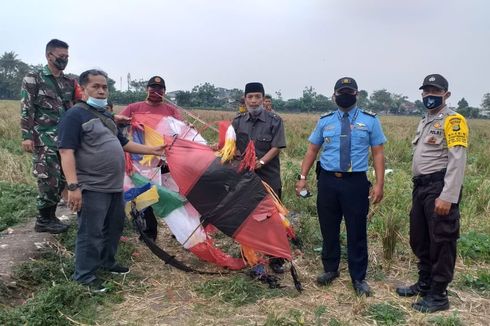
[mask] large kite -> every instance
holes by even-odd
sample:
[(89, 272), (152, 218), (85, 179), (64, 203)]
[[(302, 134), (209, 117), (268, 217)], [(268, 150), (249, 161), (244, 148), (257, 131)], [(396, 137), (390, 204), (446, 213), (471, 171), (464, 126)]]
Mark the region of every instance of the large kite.
[[(286, 212), (268, 188), (252, 170), (244, 169), (240, 161), (223, 159), (212, 149), (195, 129), (176, 119), (155, 114), (137, 113), (132, 118), (130, 135), (134, 141), (149, 145), (157, 145), (166, 144), (164, 159), (170, 173), (161, 173), (162, 158), (146, 155), (127, 155), (125, 185), (127, 201), (133, 199), (133, 210), (140, 211), (151, 205), (156, 215), (162, 218), (176, 238), (184, 247), (203, 260), (231, 270), (237, 270), (263, 263), (270, 257), (277, 257), (291, 261), (292, 257), (288, 238), (294, 238), (294, 231), (285, 216)], [(210, 231), (213, 226), (240, 244), (242, 257), (232, 257), (215, 246)], [(292, 263), (291, 270), (297, 288), (302, 287), (297, 280)], [(226, 131), (226, 124), (219, 129)], [(224, 146), (223, 136), (220, 142)]]

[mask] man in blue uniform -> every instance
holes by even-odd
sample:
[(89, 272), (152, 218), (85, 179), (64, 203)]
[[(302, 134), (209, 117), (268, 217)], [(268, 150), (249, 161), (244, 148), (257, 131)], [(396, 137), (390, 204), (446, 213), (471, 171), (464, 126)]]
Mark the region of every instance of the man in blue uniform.
[[(301, 191), (307, 188), (307, 175), (321, 148), (320, 159), (317, 165), (317, 176), (318, 184), (317, 207), (323, 240), (322, 260), (324, 271), (317, 279), (318, 284), (326, 285), (339, 276), (340, 250), (339, 232), (342, 215), (346, 223), (348, 252), (348, 268), (356, 294), (369, 296), (372, 292), (365, 280), (368, 261), (367, 240), (367, 217), (369, 206), (369, 197), (375, 204), (383, 199), (384, 173), (384, 150), (383, 145), (386, 141), (380, 122), (374, 114), (362, 110), (356, 106), (358, 91), (357, 83), (353, 78), (345, 77), (338, 80), (335, 85), (333, 98), (338, 107), (337, 111), (322, 115), (309, 139), (310, 143), (302, 163), (301, 170), (296, 186), (296, 192), (299, 196)], [(376, 176), (376, 183), (372, 189), (367, 177), (369, 147), (371, 148)]]

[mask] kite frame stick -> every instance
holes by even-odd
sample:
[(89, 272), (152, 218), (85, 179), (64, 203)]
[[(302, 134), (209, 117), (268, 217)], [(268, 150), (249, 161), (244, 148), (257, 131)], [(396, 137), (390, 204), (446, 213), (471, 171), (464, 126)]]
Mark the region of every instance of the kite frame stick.
[(207, 126), (211, 129), (218, 133), (219, 133), (219, 130), (213, 126), (212, 126), (196, 115), (185, 109), (177, 105), (168, 99), (164, 97), (163, 96), (163, 100), (169, 104), (173, 106), (182, 111), (197, 121)]

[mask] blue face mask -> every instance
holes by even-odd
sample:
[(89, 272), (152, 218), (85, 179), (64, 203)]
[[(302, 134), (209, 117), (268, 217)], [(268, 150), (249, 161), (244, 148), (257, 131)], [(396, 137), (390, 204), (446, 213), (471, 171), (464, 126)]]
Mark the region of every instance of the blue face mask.
[(107, 106), (108, 102), (107, 98), (103, 99), (97, 99), (89, 96), (86, 102), (89, 105), (98, 109), (105, 110)]
[(443, 104), (443, 96), (428, 95), (428, 96), (423, 97), (423, 103), (426, 108), (430, 110), (438, 108)]

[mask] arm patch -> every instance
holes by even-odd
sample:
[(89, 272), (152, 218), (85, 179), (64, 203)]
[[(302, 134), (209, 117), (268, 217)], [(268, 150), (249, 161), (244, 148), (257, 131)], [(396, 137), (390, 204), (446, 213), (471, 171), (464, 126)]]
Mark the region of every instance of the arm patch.
[(448, 148), (459, 146), (467, 147), (468, 145), (469, 130), (465, 119), (462, 115), (458, 114), (447, 116), (444, 122), (444, 132)]

